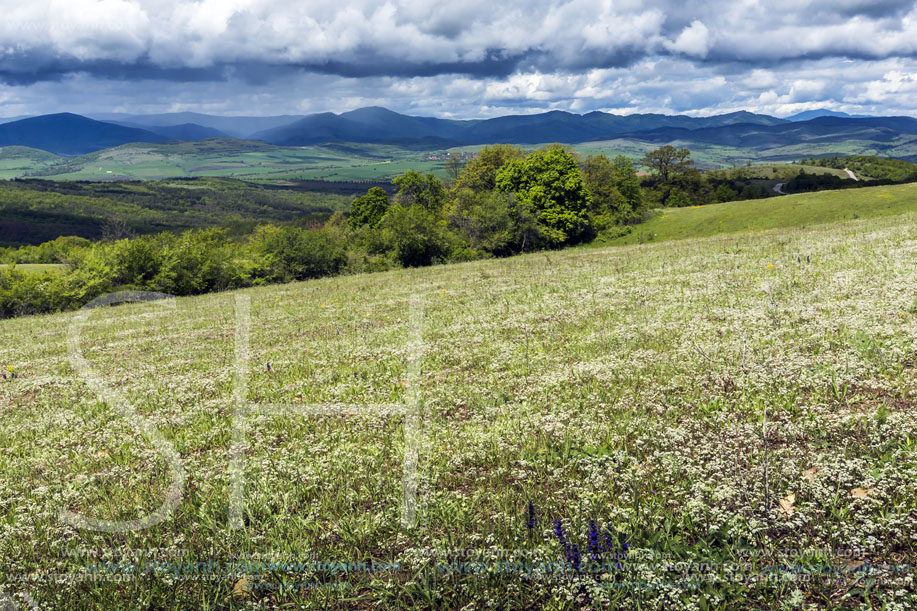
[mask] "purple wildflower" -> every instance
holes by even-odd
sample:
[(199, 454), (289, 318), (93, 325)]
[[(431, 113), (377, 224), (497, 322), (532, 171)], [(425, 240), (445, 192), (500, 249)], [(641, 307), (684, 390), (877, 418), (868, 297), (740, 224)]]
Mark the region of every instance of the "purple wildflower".
[(599, 530), (595, 521), (596, 520), (590, 520), (587, 533), (588, 541), (588, 551), (590, 552), (592, 561), (597, 559), (597, 555), (601, 550), (601, 545), (599, 539)]

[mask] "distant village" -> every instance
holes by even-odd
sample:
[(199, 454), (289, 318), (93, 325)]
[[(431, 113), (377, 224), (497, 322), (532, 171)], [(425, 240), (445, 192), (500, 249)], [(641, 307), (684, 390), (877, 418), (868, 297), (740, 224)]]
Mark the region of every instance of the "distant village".
[(466, 162), (477, 157), (479, 152), (475, 151), (463, 151), (455, 153), (451, 153), (443, 151), (438, 152), (432, 152), (427, 155), (426, 160), (433, 161), (446, 161), (453, 155), (458, 157), (462, 162)]

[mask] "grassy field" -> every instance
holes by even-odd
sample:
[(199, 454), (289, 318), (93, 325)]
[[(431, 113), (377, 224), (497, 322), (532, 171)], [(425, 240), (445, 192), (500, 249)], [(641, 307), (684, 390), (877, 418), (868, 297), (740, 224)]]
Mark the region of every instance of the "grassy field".
[[(332, 144), (298, 147), (279, 147), (260, 142), (215, 139), (206, 141), (163, 144), (149, 143), (129, 144), (68, 159), (24, 147), (8, 147), (0, 150), (0, 180), (28, 176), (72, 180), (113, 180), (211, 176), (270, 181), (287, 180), (388, 180), (411, 169), (445, 176), (444, 152), (470, 152), (480, 150), (484, 144), (428, 151), (383, 144)], [(711, 169), (738, 167), (750, 163), (758, 165), (815, 156), (846, 154), (905, 156), (914, 152), (912, 143), (900, 149), (877, 150), (873, 143), (807, 143), (764, 151), (695, 142), (676, 142), (672, 144), (689, 148), (699, 169)], [(582, 155), (624, 155), (637, 160), (660, 144), (619, 138), (571, 145)], [(549, 143), (525, 146), (528, 151)]]
[[(24, 608), (241, 609), (245, 608), (742, 609), (917, 609), (913, 568), (917, 562), (917, 359), (917, 213), (870, 217), (857, 203), (859, 219), (818, 226), (819, 214), (797, 216), (799, 227), (637, 245), (534, 254), (510, 259), (337, 278), (176, 300), (0, 322), (0, 589)], [(789, 206), (802, 200), (788, 197), (737, 206)], [(821, 206), (860, 192), (808, 196)], [(725, 205), (671, 214), (714, 214)], [(119, 526), (77, 518), (136, 522)]]
[(647, 222), (634, 226), (632, 232), (604, 243), (619, 245), (717, 235), (743, 231), (772, 232), (849, 219), (897, 215), (906, 212), (917, 212), (917, 183), (863, 189), (826, 191), (816, 193), (791, 195), (763, 200), (749, 200), (685, 208), (675, 208), (662, 210)]
[[(63, 272), (68, 266), (61, 264), (17, 264), (15, 267), (18, 271), (35, 273), (48, 272)], [(10, 267), (12, 265), (0, 263), (0, 270)]]
[[(388, 180), (411, 169), (444, 173), (442, 161), (429, 159), (431, 153), (394, 146), (369, 144), (336, 144), (301, 147), (280, 147), (258, 142), (235, 140), (209, 140), (196, 143), (190, 142), (163, 144), (129, 144), (50, 164), (44, 161), (31, 167), (20, 160), (5, 178), (29, 175), (70, 180), (115, 180), (210, 176), (265, 180)], [(0, 173), (5, 168), (0, 157)]]
[(28, 172), (41, 170), (61, 162), (62, 158), (41, 150), (18, 146), (0, 147), (0, 180), (4, 180), (19, 177)]

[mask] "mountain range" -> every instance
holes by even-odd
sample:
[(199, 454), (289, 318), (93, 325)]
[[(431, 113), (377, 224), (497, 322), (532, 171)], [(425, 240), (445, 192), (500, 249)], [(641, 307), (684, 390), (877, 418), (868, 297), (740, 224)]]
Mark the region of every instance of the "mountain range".
[(244, 138), (281, 146), (300, 146), (343, 142), (393, 144), (427, 150), (456, 146), (495, 143), (534, 144), (550, 142), (576, 143), (624, 138), (656, 143), (688, 142), (770, 149), (794, 144), (862, 140), (890, 146), (917, 140), (917, 119), (906, 117), (855, 117), (829, 111), (809, 111), (784, 119), (745, 111), (707, 117), (652, 114), (615, 115), (596, 111), (581, 115), (560, 111), (526, 115), (512, 115), (480, 120), (454, 120), (404, 115), (377, 106), (341, 113), (321, 113), (304, 116), (230, 117), (191, 113), (148, 115), (109, 114), (93, 118), (64, 113), (0, 122), (0, 146), (26, 146), (62, 155), (79, 155), (132, 142), (199, 141), (212, 138)]

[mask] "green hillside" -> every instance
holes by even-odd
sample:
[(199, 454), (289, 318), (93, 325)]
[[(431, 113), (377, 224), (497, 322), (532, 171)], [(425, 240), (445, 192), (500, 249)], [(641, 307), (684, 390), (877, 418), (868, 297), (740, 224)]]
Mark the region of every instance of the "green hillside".
[(309, 217), (326, 218), (334, 211), (347, 209), (352, 198), (348, 195), (302, 190), (295, 185), (273, 188), (232, 179), (209, 178), (163, 181), (121, 181), (89, 183), (32, 179), (0, 182), (0, 246), (41, 243), (67, 234), (93, 239), (103, 237), (217, 226), (250, 225), (263, 221), (279, 222), (305, 219)]
[(0, 147), (0, 180), (15, 178), (30, 172), (40, 171), (45, 168), (50, 167), (61, 162), (61, 158), (53, 154), (41, 150), (19, 146)]
[[(447, 153), (468, 153), (480, 150), (486, 145), (476, 145), (429, 149), (370, 143), (342, 143), (293, 147), (282, 147), (259, 142), (231, 139), (211, 139), (198, 142), (140, 143), (128, 144), (66, 159), (25, 147), (7, 147), (0, 149), (0, 179), (23, 177), (42, 177), (71, 180), (114, 180), (212, 176), (271, 181), (288, 179), (349, 181), (354, 180), (388, 180), (411, 169), (445, 176), (444, 160)], [(684, 136), (673, 140), (669, 144), (690, 149), (699, 169), (717, 169), (785, 162), (811, 157), (843, 155), (871, 155), (907, 157), (917, 154), (916, 144), (909, 142), (894, 146), (868, 141), (808, 142), (792, 143), (769, 149), (753, 146), (726, 145), (693, 140)], [(637, 160), (661, 143), (642, 140), (635, 137), (572, 144), (581, 155), (624, 155)], [(35, 152), (25, 156), (5, 157), (3, 150), (22, 149)], [(533, 150), (542, 145), (525, 145), (526, 150)]]
[(797, 228), (850, 219), (888, 216), (917, 211), (917, 184), (908, 184), (792, 195), (762, 200), (750, 200), (684, 208), (667, 209), (660, 211), (647, 222), (633, 226), (628, 234), (611, 240), (605, 243), (620, 245), (710, 236), (738, 232), (764, 232)]
[[(460, 609), (487, 600), (496, 609), (776, 609), (793, 599), (799, 608), (916, 608), (910, 573), (862, 583), (851, 570), (865, 563), (917, 564), (917, 543), (909, 535), (917, 507), (917, 392), (916, 213), (868, 217), (861, 201), (861, 219), (832, 224), (680, 241), (532, 254), (515, 258), (334, 278), (156, 303), (96, 309), (83, 324), (75, 313), (0, 321), (0, 491), (0, 589), (48, 608), (167, 608)], [(135, 521), (162, 507), (159, 519), (117, 533), (94, 530), (72, 516)], [(848, 194), (828, 193), (741, 205), (825, 204)], [(726, 205), (672, 212), (664, 221), (741, 208)], [(102, 383), (127, 401), (108, 405), (95, 394)], [(809, 213), (794, 217), (808, 225), (828, 217)], [(837, 579), (797, 579), (836, 570)], [(892, 199), (906, 196), (877, 189), (876, 199)]]
[(20, 168), (20, 172), (6, 177), (27, 176), (72, 180), (131, 180), (210, 176), (265, 180), (299, 179), (304, 180), (388, 180), (410, 169), (442, 171), (442, 161), (428, 159), (430, 153), (389, 145), (363, 144), (336, 144), (296, 147), (280, 147), (260, 142), (230, 139), (212, 139), (199, 142), (143, 143), (128, 144), (84, 155), (54, 164)]

